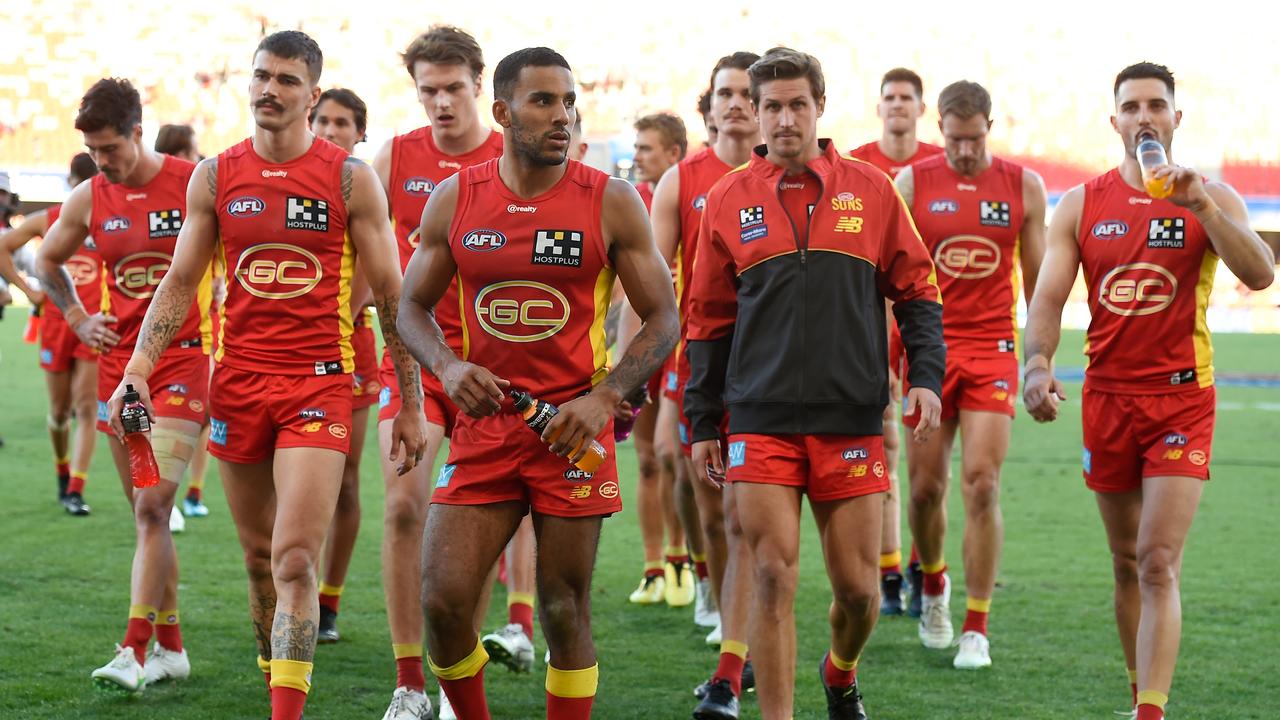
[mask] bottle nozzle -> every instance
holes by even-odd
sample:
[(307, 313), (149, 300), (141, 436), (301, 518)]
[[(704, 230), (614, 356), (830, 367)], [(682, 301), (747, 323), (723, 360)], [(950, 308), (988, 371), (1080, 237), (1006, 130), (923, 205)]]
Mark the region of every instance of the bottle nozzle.
[(510, 390), (509, 395), (512, 400), (515, 407), (518, 411), (523, 411), (532, 406), (534, 401), (532, 397), (527, 393), (516, 390)]
[(132, 384), (126, 384), (126, 390), (122, 400), (127, 403), (140, 401), (140, 394), (137, 392)]

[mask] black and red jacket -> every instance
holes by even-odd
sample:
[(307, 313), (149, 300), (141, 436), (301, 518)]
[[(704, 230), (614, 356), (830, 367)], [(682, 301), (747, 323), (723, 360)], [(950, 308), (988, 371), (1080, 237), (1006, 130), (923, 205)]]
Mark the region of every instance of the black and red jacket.
[(808, 232), (801, 234), (780, 200), (784, 169), (766, 159), (766, 146), (757, 147), (748, 163), (723, 177), (709, 193), (701, 225), (690, 296), (687, 354), (692, 369), (684, 400), (692, 442), (716, 438), (727, 405), (730, 433), (881, 435), (882, 414), (889, 400), (884, 298), (895, 301), (894, 312), (908, 353), (910, 385), (941, 392), (946, 352), (942, 337), (942, 308), (932, 260), (890, 178), (872, 165), (839, 154), (830, 140), (820, 140), (822, 154), (807, 164), (821, 187), (809, 219)]

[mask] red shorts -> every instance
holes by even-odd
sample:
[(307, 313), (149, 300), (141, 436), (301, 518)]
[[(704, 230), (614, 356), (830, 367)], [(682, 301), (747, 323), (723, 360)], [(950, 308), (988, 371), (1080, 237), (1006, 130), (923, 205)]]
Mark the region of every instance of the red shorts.
[(451, 436), (449, 455), (437, 478), (431, 502), (454, 505), (480, 505), (514, 500), (525, 503), (538, 513), (561, 517), (612, 515), (622, 509), (616, 464), (616, 452), (611, 421), (597, 437), (609, 455), (596, 473), (590, 475), (573, 466), (568, 459), (552, 454), (540, 438), (508, 404), (499, 415), (481, 418), (459, 414)]
[[(451, 437), (459, 411), (444, 391), (441, 383), (433, 374), (424, 369), (421, 373), (423, 392), (423, 406), (424, 414), (428, 422), (443, 427), (445, 437)], [(378, 422), (394, 419), (401, 409), (401, 395), (394, 365), (388, 353), (384, 353), (379, 376), (380, 384)]]
[[(960, 410), (998, 413), (1013, 417), (1018, 384), (1018, 362), (1015, 353), (1000, 356), (972, 357), (948, 355), (943, 385), (941, 420), (945, 421), (957, 417)], [(914, 428), (918, 422), (918, 414), (903, 417), (904, 424)], [(905, 378), (906, 368), (904, 364), (903, 397), (911, 387)]]
[[(148, 379), (148, 387), (156, 416), (190, 421), (203, 425), (206, 419), (206, 406), (209, 396), (209, 357), (198, 350), (183, 350), (178, 352), (168, 351), (163, 353)], [(97, 429), (103, 433), (113, 434), (108, 423), (108, 401), (122, 379), (125, 367), (132, 353), (132, 349), (116, 347), (108, 354), (100, 356), (98, 364), (98, 408)]]
[(353, 410), (368, 408), (378, 403), (382, 385), (376, 351), (376, 342), (372, 328), (367, 325), (357, 325), (354, 329), (351, 340), (354, 351), (355, 368), (352, 378)]
[(323, 375), (277, 375), (246, 371), (221, 364), (214, 370), (210, 390), (210, 454), (220, 459), (237, 463), (255, 463), (269, 458), (275, 449), (296, 447), (333, 449), (344, 454), (348, 452), (352, 412), (350, 375), (345, 374)]
[(85, 362), (97, 362), (98, 354), (95, 350), (84, 344), (66, 322), (61, 314), (46, 313), (40, 320), (39, 331), (39, 366), (47, 372), (66, 372), (72, 369), (73, 359)]
[(822, 502), (851, 498), (888, 491), (889, 483), (882, 436), (733, 434), (729, 436), (726, 469), (727, 481), (790, 486), (804, 489), (811, 501)]
[(891, 312), (888, 317), (889, 325), (888, 356), (889, 368), (894, 377), (901, 377), (906, 361), (906, 350), (894, 317)]
[(1117, 493), (1139, 489), (1144, 477), (1177, 476), (1210, 479), (1209, 465), (1216, 410), (1216, 389), (1212, 387), (1181, 392), (1154, 395), (1116, 394), (1093, 390), (1086, 383), (1082, 395), (1083, 451), (1083, 475), (1087, 486), (1096, 492)]

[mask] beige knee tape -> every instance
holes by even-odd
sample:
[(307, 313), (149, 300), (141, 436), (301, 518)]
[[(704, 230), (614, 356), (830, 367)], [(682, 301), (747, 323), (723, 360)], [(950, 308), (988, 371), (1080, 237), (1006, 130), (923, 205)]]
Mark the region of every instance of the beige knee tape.
[(155, 425), (151, 431), (151, 440), (153, 451), (161, 477), (170, 482), (179, 483), (193, 455), (195, 446), (198, 441), (199, 431), (187, 432), (170, 427)]
[(70, 430), (72, 422), (72, 417), (68, 416), (65, 420), (59, 423), (53, 416), (52, 414), (48, 414), (46, 419), (48, 428), (53, 431), (66, 432)]

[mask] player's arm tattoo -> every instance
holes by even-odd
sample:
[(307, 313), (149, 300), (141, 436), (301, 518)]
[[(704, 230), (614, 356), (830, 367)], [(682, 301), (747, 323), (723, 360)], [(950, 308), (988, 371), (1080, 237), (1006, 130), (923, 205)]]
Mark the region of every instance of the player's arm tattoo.
[(604, 381), (605, 385), (615, 390), (624, 398), (634, 392), (659, 370), (678, 342), (678, 329), (666, 327), (662, 324), (646, 322), (628, 346), (622, 358)]
[(387, 295), (375, 301), (380, 324), (386, 345), (395, 367), (403, 403), (421, 405), (423, 396), (419, 366), (406, 347), (397, 330), (397, 318), (400, 295)]
[(206, 176), (207, 186), (211, 196), (216, 198), (217, 194), (217, 175), (218, 165), (217, 158), (213, 158), (206, 164)]
[(363, 163), (357, 158), (349, 157), (344, 160), (341, 170), (341, 180), (340, 178), (342, 196), (345, 204), (349, 204), (351, 198), (353, 187), (354, 165)]
[(47, 296), (52, 299), (55, 305), (63, 312), (64, 316), (70, 315), (73, 308), (82, 306), (79, 298), (74, 289), (74, 282), (68, 270), (62, 265), (57, 266), (52, 272), (41, 272), (41, 267), (36, 265), (37, 275)]
[(313, 620), (303, 620), (290, 613), (277, 613), (272, 627), (271, 648), (271, 659), (309, 662), (313, 660), (317, 634), (317, 626)]
[(154, 367), (164, 350), (168, 348), (182, 326), (194, 300), (194, 292), (165, 283), (161, 283), (151, 300), (135, 347)]

